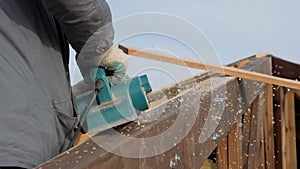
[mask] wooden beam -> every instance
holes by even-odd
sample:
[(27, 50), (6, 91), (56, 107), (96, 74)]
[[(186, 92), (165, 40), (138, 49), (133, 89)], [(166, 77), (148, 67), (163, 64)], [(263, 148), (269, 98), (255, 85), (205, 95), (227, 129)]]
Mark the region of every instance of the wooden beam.
[(230, 169), (238, 169), (239, 163), (238, 158), (238, 153), (237, 153), (239, 149), (236, 137), (237, 137), (238, 129), (238, 127), (236, 123), (233, 128), (231, 130), (228, 135), (228, 164)]
[(251, 111), (251, 118), (250, 135), (248, 149), (249, 149), (248, 154), (248, 169), (254, 169), (258, 168), (259, 158), (259, 138), (257, 137), (259, 132), (257, 131), (259, 130), (258, 125), (258, 111), (259, 101), (258, 96), (252, 104)]
[[(129, 146), (129, 152), (140, 152), (140, 146), (135, 144), (128, 140), (114, 140), (116, 135), (113, 129), (102, 132), (86, 142), (81, 144), (45, 163), (38, 167), (45, 169), (56, 168), (106, 168), (115, 169), (122, 168), (126, 169), (139, 168), (146, 166), (150, 168), (169, 168), (170, 160), (174, 158), (176, 154), (180, 154), (181, 162), (177, 166), (180, 168), (200, 168), (206, 159), (217, 146), (223, 137), (225, 137), (236, 122), (236, 119), (240, 119), (244, 112), (246, 111), (244, 107), (249, 107), (258, 94), (264, 90), (259, 84), (248, 80), (243, 80), (243, 84), (247, 90), (245, 91), (240, 90), (238, 80), (231, 77), (214, 77), (204, 81), (197, 81), (189, 79), (184, 82), (193, 82), (196, 90), (182, 92), (148, 111), (142, 114), (140, 118), (155, 118), (155, 120), (148, 123), (145, 123), (141, 126), (134, 122), (125, 125), (116, 130), (127, 136), (138, 138), (148, 138), (153, 136), (157, 136), (168, 130), (179, 115), (197, 120), (193, 124), (189, 123), (183, 123), (182, 132), (184, 132), (190, 124), (192, 128), (189, 131), (187, 136), (178, 144), (174, 145), (171, 149), (161, 154), (152, 157), (142, 158), (131, 158), (119, 156), (105, 150), (98, 146), (94, 141), (105, 143), (109, 143), (113, 140), (118, 142), (114, 149), (122, 151)], [(209, 106), (213, 106), (212, 113), (222, 115), (215, 132), (218, 133), (218, 137), (209, 136), (205, 142), (200, 142), (200, 135), (204, 132), (210, 130), (210, 126), (205, 126), (206, 119), (211, 118), (209, 114), (210, 111)], [(251, 60), (248, 69), (265, 73), (270, 69), (270, 58), (263, 58)], [(152, 101), (156, 97), (160, 98), (161, 93), (167, 94), (164, 90), (157, 93), (154, 91), (150, 96)], [(170, 143), (177, 141), (176, 137), (172, 137), (168, 139), (164, 137), (166, 142)], [(159, 116), (156, 114), (161, 111), (162, 107), (167, 109)], [(211, 87), (212, 81), (221, 82)], [(147, 145), (149, 150), (153, 150), (153, 145)], [(243, 93), (246, 99), (244, 100), (239, 98)], [(218, 98), (226, 98), (221, 102)], [(180, 113), (181, 109), (185, 113)], [(253, 91), (257, 91), (256, 95)], [(216, 93), (219, 95), (212, 95)], [(199, 89), (198, 93), (196, 89)], [(200, 98), (200, 100), (194, 98)]]
[(269, 84), (265, 86), (265, 97), (266, 101), (265, 103), (266, 107), (264, 119), (264, 135), (265, 141), (264, 139), (265, 147), (265, 156), (266, 164), (265, 164), (267, 169), (274, 169), (275, 167), (275, 162), (274, 155), (275, 157), (274, 142), (274, 130), (273, 104), (273, 86)]
[(180, 57), (177, 57), (160, 53), (147, 51), (144, 50), (131, 47), (119, 45), (119, 48), (123, 50), (126, 54), (143, 58), (159, 61), (177, 65), (193, 68), (212, 71), (215, 72), (223, 74), (232, 76), (246, 79), (253, 80), (270, 84), (273, 84), (286, 87), (289, 88), (296, 89), (300, 89), (300, 84), (298, 81), (287, 79), (272, 76), (255, 72), (253, 72), (241, 69), (224, 66), (218, 66), (205, 63)]
[(250, 60), (249, 59), (245, 59), (245, 60), (240, 61), (235, 64), (229, 67), (240, 68), (250, 63)]
[[(265, 169), (266, 167), (265, 151), (265, 146), (264, 139), (265, 141), (264, 134), (264, 126), (263, 122), (261, 122), (260, 129), (260, 138), (259, 142), (260, 144), (259, 151), (260, 149), (260, 154), (259, 167), (258, 165), (259, 169)], [(263, 111), (262, 113), (264, 113)]]
[(252, 113), (250, 107), (245, 113), (243, 117), (243, 126), (242, 130), (243, 138), (243, 148), (242, 146), (243, 154), (243, 165), (244, 167), (242, 168), (247, 168), (249, 156), (249, 145), (250, 135), (251, 119)]
[(281, 155), (282, 161), (282, 168), (285, 169), (290, 169), (288, 168), (287, 155), (288, 152), (287, 145), (288, 144), (286, 138), (287, 137), (286, 126), (287, 125), (286, 122), (287, 122), (285, 113), (284, 104), (285, 106), (285, 101), (284, 88), (281, 87), (281, 90), (283, 94), (281, 96), (281, 102), (280, 107), (282, 107), (280, 112), (281, 120), (281, 140), (282, 142), (281, 147), (282, 151)]
[(272, 69), (273, 76), (276, 76), (289, 79), (296, 80), (300, 81), (300, 73), (299, 69), (300, 65), (299, 63), (293, 63), (276, 57), (272, 57)]
[(242, 137), (242, 131), (240, 127), (239, 126), (241, 122), (239, 120), (238, 123), (236, 123), (229, 133), (228, 138), (228, 148), (229, 146), (228, 153), (228, 158), (229, 168), (232, 169), (238, 169), (243, 168), (243, 159), (242, 144), (242, 140), (241, 135)]
[(220, 142), (218, 145), (217, 150), (217, 167), (220, 169), (228, 169), (229, 165), (228, 164), (228, 136), (225, 136)]
[(258, 141), (259, 155), (259, 161), (258, 168), (260, 169), (264, 169), (266, 168), (266, 164), (265, 153), (266, 152), (265, 145), (265, 137), (264, 126), (265, 121), (266, 103), (267, 105), (265, 98), (265, 91), (263, 92), (261, 92), (259, 96), (259, 103), (257, 119), (258, 123), (257, 122), (258, 127), (259, 131), (258, 129), (259, 135), (258, 133), (258, 138), (257, 143)]
[(282, 169), (283, 167), (283, 161), (286, 160), (283, 156), (282, 144), (283, 138), (286, 136), (283, 136), (284, 132), (282, 131), (285, 121), (283, 116), (282, 118), (282, 114), (284, 114), (283, 109), (284, 102), (283, 97), (284, 93), (283, 92), (283, 88), (281, 87), (275, 87), (274, 85), (273, 89), (274, 97), (273, 96), (274, 103), (273, 107), (274, 113), (274, 122), (275, 120), (274, 127), (274, 132), (275, 140), (274, 138), (275, 158), (275, 165), (277, 169)]
[(296, 135), (295, 116), (295, 110), (294, 91), (290, 90), (289, 90), (285, 93), (284, 108), (284, 116), (285, 120), (283, 133), (284, 132), (285, 134), (285, 138), (283, 138), (283, 145), (284, 153), (283, 155), (286, 160), (284, 161), (283, 162), (287, 169), (296, 168), (297, 168), (297, 161), (296, 142)]

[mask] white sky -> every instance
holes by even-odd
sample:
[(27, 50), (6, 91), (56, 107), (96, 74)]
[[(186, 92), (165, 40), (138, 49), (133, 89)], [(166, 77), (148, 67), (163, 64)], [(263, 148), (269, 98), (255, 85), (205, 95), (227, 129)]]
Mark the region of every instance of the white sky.
[[(233, 0), (205, 0), (179, 0), (132, 0), (128, 1), (112, 0), (108, 0), (113, 14), (113, 21), (122, 17), (134, 14), (146, 12), (158, 12), (175, 15), (188, 21), (202, 31), (216, 49), (222, 64), (226, 64), (252, 55), (262, 51), (266, 51), (279, 57), (295, 62), (300, 63), (300, 45), (300, 0), (253, 0), (249, 1)], [(145, 72), (150, 74), (156, 84), (154, 88), (158, 88), (169, 83), (176, 81), (185, 78), (177, 74), (182, 71), (175, 68), (167, 68), (160, 72), (146, 72), (142, 68), (147, 68), (148, 63), (151, 67), (150, 61), (145, 64), (141, 63), (141, 60), (130, 60), (128, 72), (131, 76), (137, 74), (136, 72)], [(178, 55), (182, 55), (182, 53), (188, 53), (186, 49), (182, 45), (182, 51), (173, 49), (181, 44), (175, 44), (171, 41), (166, 41), (160, 37), (152, 36), (142, 36), (128, 41), (129, 44), (139, 47), (142, 43), (144, 47), (149, 48), (154, 47)], [(76, 73), (70, 76), (75, 82), (78, 77)], [(159, 79), (168, 79), (168, 75), (170, 80), (161, 81), (157, 84)], [(161, 65), (157, 65), (157, 63), (152, 63), (157, 67), (164, 67)], [(126, 29), (131, 29), (129, 25)]]
[(143, 12), (161, 12), (175, 15), (183, 18), (195, 25), (206, 34), (216, 48), (224, 64), (229, 63), (237, 59), (251, 55), (261, 51), (266, 51), (273, 54), (299, 63), (300, 45), (300, 0), (255, 0), (248, 1), (234, 0), (184, 0), (186, 1), (178, 0), (133, 0), (127, 1), (113, 0), (109, 0), (114, 19), (128, 15)]

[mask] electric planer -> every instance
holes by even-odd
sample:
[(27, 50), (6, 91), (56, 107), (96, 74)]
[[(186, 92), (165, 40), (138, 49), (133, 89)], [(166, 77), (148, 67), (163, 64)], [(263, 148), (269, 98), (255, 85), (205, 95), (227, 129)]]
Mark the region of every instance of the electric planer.
[(132, 121), (136, 120), (139, 112), (143, 111), (149, 108), (149, 105), (146, 94), (152, 91), (147, 75), (138, 76), (133, 78), (129, 78), (124, 80), (119, 84), (114, 86), (110, 86), (108, 81), (106, 77), (106, 72), (102, 67), (97, 70), (96, 78), (99, 83), (99, 91), (97, 92), (91, 91), (81, 94), (76, 97), (77, 109), (80, 115), (84, 118), (81, 125), (85, 132), (91, 135), (97, 134), (100, 130), (101, 131)]

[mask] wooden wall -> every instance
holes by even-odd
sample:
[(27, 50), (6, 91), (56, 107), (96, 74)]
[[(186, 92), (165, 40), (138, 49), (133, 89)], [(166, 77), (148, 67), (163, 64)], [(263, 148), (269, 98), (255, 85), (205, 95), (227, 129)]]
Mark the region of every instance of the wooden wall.
[[(118, 128), (116, 130), (125, 135), (137, 138), (145, 138), (158, 135), (173, 125), (174, 121), (183, 113), (188, 118), (194, 118), (195, 120), (190, 129), (189, 124), (183, 124), (182, 128), (187, 134), (185, 138), (169, 150), (161, 154), (155, 156), (143, 158), (131, 158), (119, 156), (100, 148), (95, 142), (100, 141), (105, 142), (109, 141), (120, 142), (114, 147), (120, 150), (125, 147), (131, 147), (133, 152), (142, 150), (140, 145), (133, 145), (129, 140), (112, 140), (115, 129), (105, 131), (83, 143), (39, 166), (43, 168), (102, 168), (117, 169), (121, 168), (128, 169), (141, 168), (146, 169), (167, 168), (190, 169), (199, 169), (211, 153), (217, 148), (217, 162), (218, 168), (224, 169), (231, 168), (286, 168), (288, 169), (297, 166), (296, 153), (295, 130), (295, 118), (294, 97), (295, 91), (262, 83), (214, 74), (206, 73), (170, 86), (159, 91), (154, 92), (148, 97), (156, 106), (147, 112), (150, 115), (158, 110), (160, 106), (168, 107), (164, 113), (155, 121), (149, 123), (145, 123), (142, 128), (138, 123), (134, 122)], [(274, 62), (273, 57), (266, 57), (258, 58), (252, 57), (247, 59), (246, 64), (242, 64), (243, 68), (249, 70), (269, 74), (277, 70), (272, 69)], [(200, 134), (210, 129), (205, 127), (205, 121), (210, 118), (209, 106), (217, 108), (219, 104), (224, 105), (225, 109), (215, 110), (220, 118), (220, 120), (212, 135), (204, 142), (199, 142), (199, 138)], [(152, 150), (154, 145), (144, 145), (145, 150)], [(176, 137), (166, 141), (170, 142), (176, 142)], [(216, 84), (211, 88), (212, 83)], [(171, 168), (170, 164), (175, 164)]]

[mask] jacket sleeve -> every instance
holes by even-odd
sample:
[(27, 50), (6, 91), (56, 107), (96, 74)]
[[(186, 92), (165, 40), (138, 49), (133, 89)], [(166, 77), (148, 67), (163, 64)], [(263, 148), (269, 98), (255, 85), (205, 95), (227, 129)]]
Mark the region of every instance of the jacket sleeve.
[(98, 67), (102, 54), (110, 48), (113, 44), (114, 32), (113, 27), (111, 22), (112, 20), (110, 8), (105, 0), (43, 0), (45, 4), (53, 15), (58, 21), (63, 30), (68, 40), (77, 53), (77, 63), (83, 75), (87, 73), (91, 67)]

